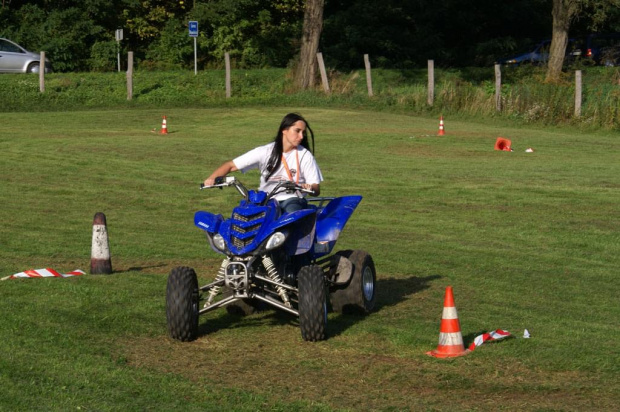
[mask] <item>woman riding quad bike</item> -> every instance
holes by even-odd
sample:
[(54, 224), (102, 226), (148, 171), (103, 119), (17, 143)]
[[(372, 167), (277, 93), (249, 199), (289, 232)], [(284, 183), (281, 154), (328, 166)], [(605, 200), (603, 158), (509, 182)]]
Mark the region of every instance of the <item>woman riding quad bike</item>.
[(225, 306), (230, 313), (250, 314), (267, 305), (299, 317), (302, 338), (307, 341), (325, 340), (329, 299), (333, 311), (349, 313), (368, 313), (373, 309), (376, 295), (376, 274), (372, 256), (361, 250), (340, 251), (330, 255), (345, 224), (361, 200), (361, 196), (311, 198), (307, 208), (287, 213), (282, 211), (276, 199), (277, 194), (309, 190), (291, 181), (281, 181), (270, 193), (249, 190), (233, 176), (217, 178), (213, 187), (235, 187), (243, 198), (227, 220), (220, 214), (199, 211), (195, 215), (194, 224), (206, 232), (207, 239), (213, 250), (225, 256), (213, 282), (199, 287), (195, 271), (188, 267), (175, 267), (167, 278), (166, 309), (169, 332), (172, 338), (189, 342), (198, 336), (198, 316)]

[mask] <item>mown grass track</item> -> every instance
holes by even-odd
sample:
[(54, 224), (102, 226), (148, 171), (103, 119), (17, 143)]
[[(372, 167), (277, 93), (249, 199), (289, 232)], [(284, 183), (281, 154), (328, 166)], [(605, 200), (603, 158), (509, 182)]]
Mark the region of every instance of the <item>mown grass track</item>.
[[(60, 271), (89, 268), (92, 216), (101, 210), (107, 216), (114, 275), (0, 282), (3, 354), (0, 358), (0, 409), (89, 410), (469, 410), (613, 410), (618, 401), (618, 315), (616, 274), (620, 255), (618, 135), (604, 132), (588, 135), (569, 129), (534, 129), (446, 120), (446, 136), (437, 138), (437, 119), (350, 110), (265, 108), (5, 113), (1, 136), (0, 187), (0, 277), (31, 268), (52, 267)], [(166, 276), (174, 265), (193, 266), (205, 282), (213, 278), (220, 259), (209, 250), (201, 231), (193, 226), (193, 213), (200, 209), (229, 213), (239, 196), (232, 191), (198, 191), (198, 183), (223, 161), (272, 139), (282, 115), (299, 109), (317, 133), (317, 157), (326, 179), (322, 187), (323, 195), (360, 194), (365, 197), (342, 234), (338, 249), (367, 249), (376, 263), (379, 293), (375, 312), (365, 318), (330, 314), (326, 342), (303, 343), (296, 319), (270, 311), (240, 319), (220, 311), (201, 318), (201, 337), (193, 343), (172, 342), (167, 336), (164, 307)], [(466, 357), (452, 360), (429, 359), (424, 352), (436, 348), (445, 286), (452, 285), (466, 345), (482, 332), (503, 327), (519, 337), (527, 327), (533, 336), (484, 345)], [(514, 153), (492, 151), (497, 135), (513, 139)], [(167, 114), (169, 135), (157, 134), (162, 114)], [(240, 177), (249, 184), (259, 179), (255, 173)]]

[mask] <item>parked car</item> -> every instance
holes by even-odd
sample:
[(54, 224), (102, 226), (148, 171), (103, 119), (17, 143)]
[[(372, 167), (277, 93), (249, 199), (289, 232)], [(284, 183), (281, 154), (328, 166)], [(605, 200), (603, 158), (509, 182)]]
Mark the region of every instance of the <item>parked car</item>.
[[(40, 54), (28, 51), (19, 45), (7, 39), (0, 38), (0, 73), (39, 73), (40, 67)], [(51, 72), (51, 65), (48, 59), (46, 57), (45, 66), (45, 72)]]
[(584, 56), (597, 64), (608, 66), (616, 66), (620, 64), (620, 33), (609, 33), (605, 34), (598, 33), (594, 34), (591, 34), (586, 37), (584, 48)]
[[(529, 52), (498, 60), (499, 64), (516, 66), (527, 63), (535, 65), (547, 64), (549, 57), (549, 51), (551, 43), (551, 40), (544, 40), (531, 48)], [(580, 56), (582, 53), (579, 43), (576, 39), (569, 39), (565, 57), (566, 61), (570, 61)]]

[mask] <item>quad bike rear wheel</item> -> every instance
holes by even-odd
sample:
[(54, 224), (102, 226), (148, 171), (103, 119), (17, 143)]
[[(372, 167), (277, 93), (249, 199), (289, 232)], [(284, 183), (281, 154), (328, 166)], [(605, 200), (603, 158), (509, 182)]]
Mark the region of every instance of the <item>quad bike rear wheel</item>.
[(317, 341), (325, 339), (325, 333), (327, 322), (327, 305), (326, 288), (324, 280), (323, 272), (320, 266), (314, 265), (308, 265), (301, 268), (298, 274), (299, 306), (298, 306), (300, 326), (302, 337), (305, 341)]
[(331, 292), (330, 299), (333, 310), (340, 313), (359, 314), (367, 314), (374, 308), (376, 296), (376, 272), (373, 260), (370, 254), (362, 250), (345, 250), (336, 253), (339, 255), (345, 257), (350, 260), (353, 266), (353, 272), (348, 283), (344, 285), (334, 287)]
[(196, 339), (198, 332), (199, 304), (199, 292), (197, 278), (195, 271), (191, 268), (187, 267), (175, 267), (171, 272), (168, 278), (166, 294), (166, 311), (169, 334), (174, 339), (182, 341), (190, 341)]

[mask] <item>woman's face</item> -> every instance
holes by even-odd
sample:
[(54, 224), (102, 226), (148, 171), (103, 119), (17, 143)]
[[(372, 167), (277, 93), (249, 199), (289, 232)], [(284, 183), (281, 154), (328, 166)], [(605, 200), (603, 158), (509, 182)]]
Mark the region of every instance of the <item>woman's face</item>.
[(291, 126), (287, 129), (283, 130), (283, 147), (285, 152), (290, 150), (298, 146), (302, 142), (303, 138), (303, 134), (306, 128), (305, 122), (300, 120), (296, 122)]

